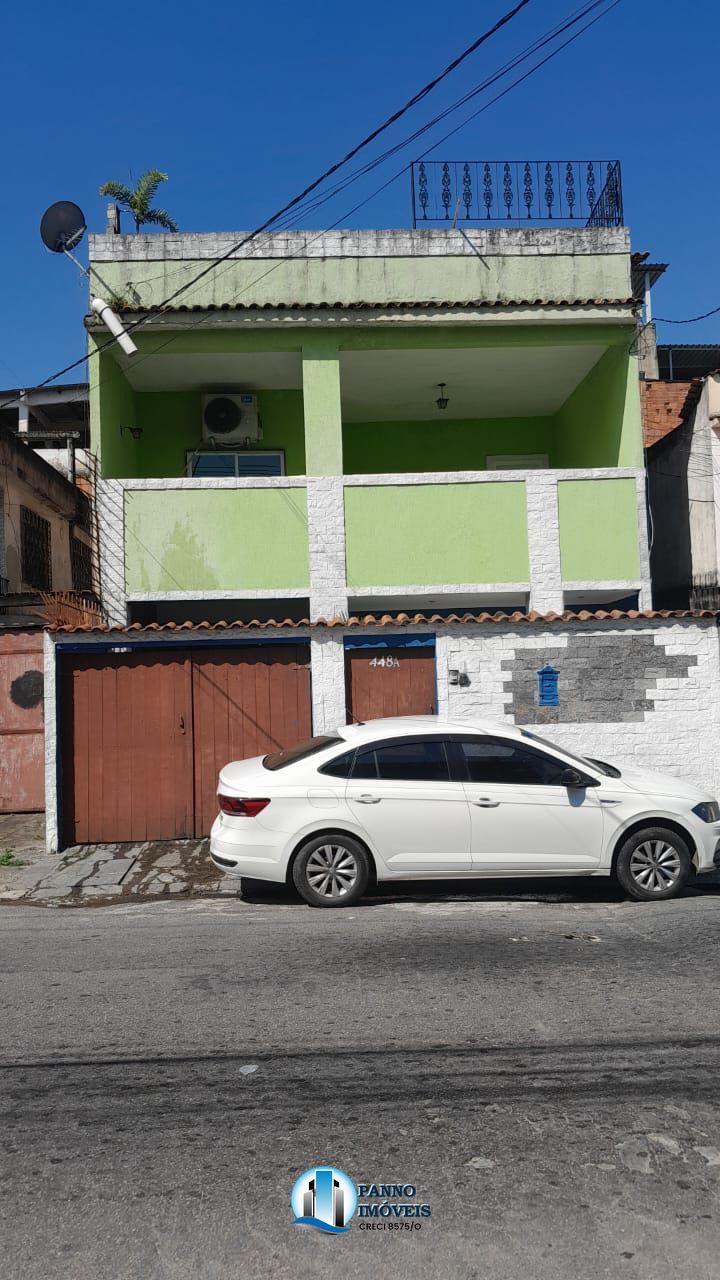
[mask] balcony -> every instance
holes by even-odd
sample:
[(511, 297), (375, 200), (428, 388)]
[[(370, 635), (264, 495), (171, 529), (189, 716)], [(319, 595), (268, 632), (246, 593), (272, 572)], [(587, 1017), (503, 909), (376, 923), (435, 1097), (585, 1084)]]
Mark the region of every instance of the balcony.
[(521, 224), (527, 226), (559, 226), (618, 227), (623, 225), (622, 185), (619, 161), (421, 161), (411, 164), (411, 188), (413, 227), (456, 225)]
[[(104, 557), (124, 561), (124, 574), (116, 589), (130, 604), (182, 601), (304, 601), (302, 608), (326, 617), (328, 607), (311, 609), (329, 581), (336, 593), (335, 611), (421, 607), (509, 607), (545, 611), (627, 599), (646, 590), (644, 487), (641, 469), (556, 470), (360, 475), (315, 480), (304, 477), (222, 480), (195, 479), (110, 481), (100, 483), (101, 517), (107, 530)], [(114, 526), (123, 556), (114, 556), (110, 536)]]
[(124, 545), (124, 588), (132, 598), (179, 596), (187, 598), (249, 597), (307, 595), (309, 580), (306, 491), (300, 478), (256, 480), (138, 480), (126, 482), (110, 504), (117, 520), (122, 520), (122, 541)]
[(462, 472), (452, 475), (344, 477), (347, 592), (357, 608), (406, 607), (419, 603), (511, 606), (559, 610), (567, 605), (605, 602), (634, 595), (644, 589), (644, 489), (642, 473), (634, 469)]
[[(132, 363), (105, 349), (93, 367), (98, 382), (91, 392), (93, 434), (99, 453), (103, 578), (115, 598), (114, 617), (130, 603), (231, 601), (234, 611), (262, 599), (269, 611), (293, 603), (298, 617), (325, 617), (383, 602), (387, 607), (510, 604), (544, 610), (647, 593), (639, 399), (632, 347), (635, 331), (627, 232), (615, 226), (585, 228), (582, 221), (619, 218), (619, 185), (591, 184), (587, 164), (557, 204), (556, 170), (544, 212), (576, 222), (557, 231), (538, 221), (536, 203), (525, 207), (525, 224), (462, 236), (451, 229), (456, 211), (469, 224), (478, 211), (472, 202), (452, 211), (448, 230), (346, 233), (289, 258), (281, 274), (240, 256), (192, 308), (199, 316), (163, 312), (135, 332), (142, 358)], [(231, 473), (192, 475), (192, 457), (213, 446), (203, 415), (203, 397), (217, 390), (251, 391), (258, 400), (252, 435), (225, 442), (237, 455)], [(152, 259), (151, 237), (130, 237), (132, 247), (106, 245), (113, 280), (138, 267), (132, 253), (146, 253), (152, 299), (172, 264)], [(175, 247), (188, 255), (216, 253), (217, 239), (182, 237)], [(276, 475), (263, 457), (253, 465), (242, 449), (272, 453)], [(294, 246), (273, 242), (261, 252), (276, 257)], [(508, 214), (518, 213), (514, 184)], [(492, 222), (497, 208), (480, 206)]]

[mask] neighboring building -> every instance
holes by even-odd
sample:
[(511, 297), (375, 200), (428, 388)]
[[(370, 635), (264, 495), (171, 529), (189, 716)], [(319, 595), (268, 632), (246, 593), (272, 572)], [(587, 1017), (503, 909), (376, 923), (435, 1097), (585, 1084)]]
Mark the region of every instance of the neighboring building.
[[(0, 426), (0, 812), (43, 809), (44, 799), (44, 768), (42, 627), (47, 618), (83, 621), (91, 612), (75, 606), (76, 593), (91, 593), (93, 586), (93, 557), (89, 498), (17, 436)], [(53, 598), (48, 615), (48, 597)]]
[(659, 367), (672, 378), (641, 384), (647, 464), (650, 523), (650, 558), (654, 601), (659, 608), (720, 608), (720, 373), (720, 346), (684, 348), (658, 347)]
[[(667, 622), (652, 615), (636, 337), (638, 303), (628, 233), (622, 226), (617, 165), (583, 222), (556, 227), (549, 201), (528, 225), (535, 167), (486, 166), (438, 166), (439, 228), (431, 227), (433, 173), (418, 167), (414, 230), (268, 233), (233, 251), (241, 235), (103, 235), (90, 238), (90, 268), (133, 329), (138, 354), (126, 358), (89, 316), (91, 448), (96, 455), (102, 598), (110, 628), (56, 628), (46, 636), (48, 844), (206, 835), (215, 812), (217, 770), (227, 759), (261, 753), (352, 719), (434, 710), (548, 725), (569, 747), (662, 766), (681, 745), (684, 769), (708, 768), (699, 726), (706, 690), (720, 683), (715, 620)], [(591, 190), (592, 167), (561, 166), (567, 210), (577, 216), (580, 179)], [(553, 173), (547, 164), (539, 170), (544, 201), (554, 198)], [(682, 705), (688, 740), (676, 728)]]
[[(93, 589), (92, 524), (90, 504), (86, 495), (18, 436), (0, 427), (0, 616), (5, 622), (36, 619), (41, 593), (64, 592), (91, 593)], [(30, 610), (30, 617), (20, 617), (21, 612)]]

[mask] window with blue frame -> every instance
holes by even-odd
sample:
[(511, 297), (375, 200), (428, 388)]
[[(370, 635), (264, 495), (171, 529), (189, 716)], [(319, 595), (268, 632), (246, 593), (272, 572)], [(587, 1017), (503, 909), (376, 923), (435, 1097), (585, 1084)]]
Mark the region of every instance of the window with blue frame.
[(187, 476), (199, 478), (223, 478), (280, 476), (285, 474), (284, 451), (280, 450), (250, 451), (207, 451), (188, 453), (187, 458)]

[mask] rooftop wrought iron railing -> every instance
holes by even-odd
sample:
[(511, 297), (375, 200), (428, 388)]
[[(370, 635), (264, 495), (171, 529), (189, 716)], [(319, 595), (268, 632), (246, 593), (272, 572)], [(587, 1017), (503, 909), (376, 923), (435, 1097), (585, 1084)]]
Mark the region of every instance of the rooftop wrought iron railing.
[(411, 164), (411, 182), (413, 226), (509, 223), (529, 225), (580, 225), (612, 228), (624, 224), (620, 165), (618, 161), (422, 161)]

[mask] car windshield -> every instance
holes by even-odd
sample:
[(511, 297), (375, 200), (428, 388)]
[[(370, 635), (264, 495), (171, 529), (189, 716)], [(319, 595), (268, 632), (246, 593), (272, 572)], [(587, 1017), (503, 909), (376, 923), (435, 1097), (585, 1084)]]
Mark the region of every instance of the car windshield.
[(522, 736), (553, 750), (559, 751), (569, 759), (584, 767), (591, 766), (607, 776), (617, 778), (621, 777), (621, 771), (615, 766), (591, 757), (584, 757), (567, 750), (563, 747), (549, 741), (541, 736), (522, 728), (521, 732)]
[(262, 762), (265, 768), (273, 771), (281, 769), (304, 759), (327, 748), (341, 744), (345, 740), (338, 735), (321, 735), (302, 742), (296, 746), (266, 755)]

